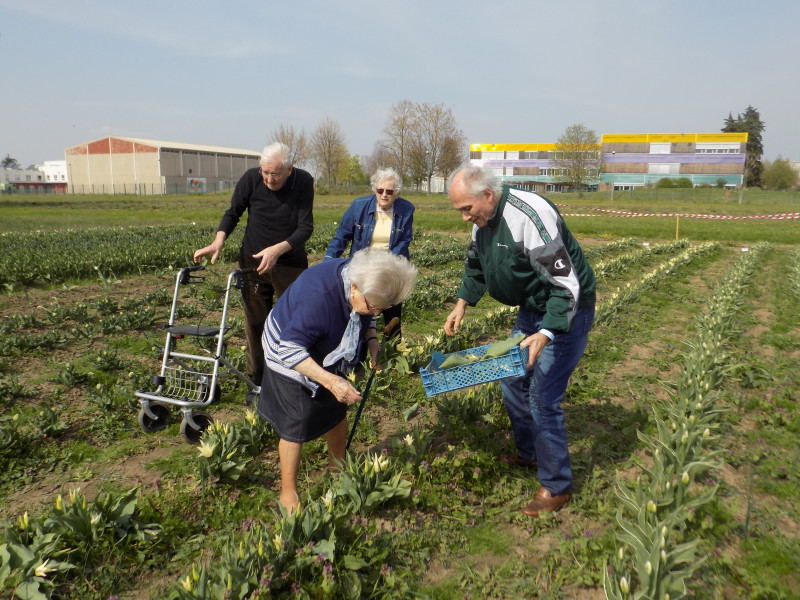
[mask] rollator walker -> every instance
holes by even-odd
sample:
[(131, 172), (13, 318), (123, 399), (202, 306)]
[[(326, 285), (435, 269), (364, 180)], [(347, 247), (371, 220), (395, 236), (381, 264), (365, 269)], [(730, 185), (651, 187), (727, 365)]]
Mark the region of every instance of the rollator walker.
[[(185, 440), (191, 443), (198, 443), (202, 434), (212, 423), (211, 414), (202, 410), (221, 398), (220, 378), (233, 374), (247, 386), (247, 404), (252, 406), (260, 391), (260, 386), (254, 383), (227, 359), (227, 342), (225, 335), (230, 328), (227, 324), (228, 308), (232, 288), (241, 289), (245, 284), (244, 274), (255, 270), (250, 268), (233, 270), (228, 276), (220, 326), (176, 324), (181, 286), (203, 282), (206, 277), (193, 274), (204, 269), (203, 265), (180, 268), (177, 275), (169, 322), (164, 326), (166, 337), (160, 374), (153, 376), (152, 383), (157, 388), (149, 393), (143, 389), (135, 393), (140, 405), (137, 422), (145, 432), (156, 432), (164, 429), (169, 425), (171, 416), (170, 406), (179, 406), (182, 417), (180, 431)], [(214, 350), (203, 349), (206, 354), (190, 354), (176, 351), (177, 341), (185, 338), (195, 339), (202, 348), (202, 340), (209, 340), (215, 346)]]

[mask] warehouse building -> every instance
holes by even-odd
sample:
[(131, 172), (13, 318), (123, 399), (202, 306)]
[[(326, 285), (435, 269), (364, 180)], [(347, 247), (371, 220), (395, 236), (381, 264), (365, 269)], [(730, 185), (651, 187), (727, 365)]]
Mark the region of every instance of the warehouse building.
[(134, 194), (145, 195), (156, 194), (199, 193), (231, 189), (246, 170), (259, 165), (260, 153), (255, 151), (222, 147), (197, 145), (136, 138), (109, 136), (65, 149), (70, 192), (77, 194)]
[[(596, 180), (585, 183), (588, 190), (618, 190), (653, 186), (663, 178), (677, 179), (688, 178), (694, 186), (704, 185), (734, 187), (741, 187), (743, 183), (746, 154), (747, 133), (719, 133), (664, 134), (602, 134), (600, 143), (601, 167)], [(554, 161), (557, 144), (471, 144), (470, 160), (472, 164), (492, 169), (507, 183), (539, 192), (564, 192), (570, 185), (559, 176), (558, 164)]]

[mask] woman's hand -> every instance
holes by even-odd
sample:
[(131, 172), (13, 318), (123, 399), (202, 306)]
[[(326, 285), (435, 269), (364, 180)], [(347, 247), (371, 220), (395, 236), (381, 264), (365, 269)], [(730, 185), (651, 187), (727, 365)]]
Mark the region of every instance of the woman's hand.
[(344, 378), (334, 375), (331, 379), (330, 384), (326, 386), (339, 402), (345, 404), (350, 405), (360, 401), (362, 397), (360, 392), (355, 388)]
[(347, 380), (324, 369), (310, 357), (309, 357), (295, 365), (294, 369), (301, 374), (317, 382), (330, 391), (339, 402), (348, 405), (353, 404), (361, 400), (361, 393)]

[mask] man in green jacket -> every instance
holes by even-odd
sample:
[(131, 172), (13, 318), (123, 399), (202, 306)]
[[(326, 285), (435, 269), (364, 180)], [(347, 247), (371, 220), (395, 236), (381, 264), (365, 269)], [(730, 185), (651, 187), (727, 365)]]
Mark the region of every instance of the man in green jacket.
[(529, 349), (528, 369), (523, 376), (503, 379), (500, 383), (506, 408), (510, 418), (518, 454), (508, 460), (514, 465), (537, 468), (541, 486), (533, 500), (522, 509), (523, 514), (533, 516), (560, 509), (571, 498), (572, 478), (564, 413), (561, 406), (569, 379), (584, 353), (595, 310), (595, 276), (580, 247), (553, 204), (536, 193), (505, 187), (492, 172), (478, 167), (466, 167), (456, 172), (450, 180), (449, 195), (455, 209), (461, 212), (463, 220), (473, 223), (472, 237), (467, 255), (462, 283), (455, 307), (446, 320), (444, 330), (449, 336), (458, 331), (468, 305), (473, 307), (487, 291), (491, 297), (505, 304), (520, 307), (513, 331), (527, 335), (520, 345)]

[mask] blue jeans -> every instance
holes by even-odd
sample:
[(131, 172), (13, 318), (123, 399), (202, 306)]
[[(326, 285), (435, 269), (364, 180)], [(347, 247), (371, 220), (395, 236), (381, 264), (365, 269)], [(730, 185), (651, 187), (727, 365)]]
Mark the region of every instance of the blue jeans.
[[(556, 335), (553, 341), (548, 343), (535, 363), (522, 377), (507, 378), (500, 381), (505, 406), (510, 418), (515, 442), (521, 459), (538, 461), (538, 477), (541, 485), (553, 495), (565, 493), (572, 488), (572, 478), (564, 413), (561, 406), (570, 377), (582, 357), (587, 345), (588, 334), (594, 321), (594, 307), (579, 309), (573, 320), (573, 332)], [(539, 330), (544, 315), (520, 310), (513, 331), (531, 335)]]

